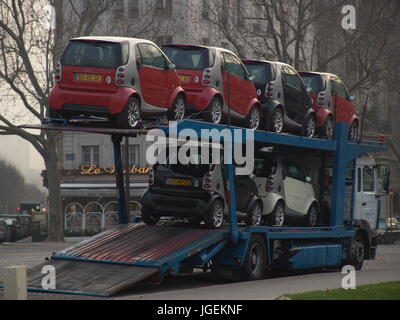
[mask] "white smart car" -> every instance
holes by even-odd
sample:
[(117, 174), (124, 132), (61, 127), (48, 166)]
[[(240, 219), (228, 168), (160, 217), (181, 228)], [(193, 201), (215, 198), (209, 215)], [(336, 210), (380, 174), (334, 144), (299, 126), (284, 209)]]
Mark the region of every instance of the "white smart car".
[(311, 178), (306, 175), (301, 167), (295, 161), (273, 153), (263, 153), (258, 154), (255, 160), (255, 168), (254, 173), (256, 176), (255, 180), (258, 190), (259, 196), (263, 203), (263, 210), (264, 220), (267, 224), (275, 226), (282, 226), (288, 222), (296, 223), (300, 221), (302, 225), (313, 227), (317, 226), (318, 220), (319, 204), (314, 191)]

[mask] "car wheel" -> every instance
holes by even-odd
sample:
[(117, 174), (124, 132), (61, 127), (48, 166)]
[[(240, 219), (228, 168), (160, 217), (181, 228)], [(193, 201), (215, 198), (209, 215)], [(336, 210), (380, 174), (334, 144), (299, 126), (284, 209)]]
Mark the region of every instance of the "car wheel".
[(247, 252), (242, 270), (242, 276), (243, 280), (248, 281), (259, 280), (263, 278), (265, 274), (266, 268), (266, 245), (264, 240), (262, 236), (258, 235), (254, 235), (250, 240)]
[(222, 121), (223, 109), (223, 105), (222, 100), (218, 97), (214, 97), (211, 101), (211, 102), (205, 113), (206, 114), (205, 119), (208, 122), (216, 124), (220, 124)]
[(311, 227), (316, 227), (318, 222), (318, 213), (317, 206), (314, 204), (312, 204), (308, 211), (308, 212), (305, 218), (306, 218), (306, 226)]
[(272, 226), (283, 226), (285, 222), (285, 209), (284, 204), (282, 201), (278, 201), (273, 211), (270, 215), (269, 224)]
[(362, 235), (359, 233), (352, 239), (351, 244), (349, 250), (349, 256), (347, 260), (346, 264), (351, 265), (357, 270), (361, 270), (364, 262), (365, 252), (365, 246), (364, 241)]
[(49, 117), (53, 119), (56, 119), (60, 117), (60, 115), (59, 111), (50, 107), (49, 108)]
[(303, 136), (310, 138), (314, 137), (315, 132), (316, 128), (316, 120), (314, 115), (312, 113), (305, 121), (303, 125)]
[(349, 140), (357, 140), (358, 138), (358, 123), (357, 121), (353, 121), (352, 125), (350, 126), (349, 133)]
[(169, 113), (168, 116), (168, 120), (172, 121), (176, 121), (183, 120), (185, 116), (186, 110), (186, 102), (185, 98), (181, 95), (178, 95), (173, 104), (172, 108)]
[(284, 114), (282, 109), (280, 108), (276, 108), (273, 112), (271, 116), (270, 123), (270, 131), (276, 133), (280, 133), (283, 131), (284, 125)]
[(248, 210), (246, 220), (247, 225), (252, 226), (257, 226), (261, 224), (262, 220), (262, 212), (263, 210), (260, 201), (256, 201), (250, 209)]
[(212, 229), (218, 229), (222, 226), (224, 219), (224, 206), (221, 200), (214, 200), (211, 205), (209, 210), (206, 214), (204, 218), (204, 221), (207, 228)]
[(332, 139), (333, 138), (334, 128), (334, 121), (332, 117), (330, 116), (328, 116), (325, 123), (322, 128), (321, 132), (322, 136), (328, 138), (328, 139)]
[(121, 113), (117, 115), (116, 119), (117, 121), (117, 125), (119, 128), (128, 129), (137, 129), (140, 125), (141, 120), (140, 109), (140, 103), (138, 99), (134, 97), (131, 97), (128, 101), (124, 109)]
[(154, 225), (160, 220), (160, 216), (154, 214), (154, 213), (151, 209), (146, 206), (145, 205), (142, 209), (142, 213), (141, 216), (144, 223), (148, 225)]
[(252, 130), (258, 130), (260, 126), (261, 120), (261, 115), (260, 108), (257, 106), (253, 106), (253, 107), (250, 112), (246, 119), (246, 127)]

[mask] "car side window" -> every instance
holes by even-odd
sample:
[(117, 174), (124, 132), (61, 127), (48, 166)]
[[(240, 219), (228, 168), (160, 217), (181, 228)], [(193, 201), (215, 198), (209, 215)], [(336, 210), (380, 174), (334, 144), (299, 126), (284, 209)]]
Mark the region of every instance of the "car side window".
[(375, 186), (374, 171), (372, 167), (365, 167), (363, 170), (363, 191), (366, 192), (372, 192), (375, 190)]
[(166, 69), (167, 65), (168, 64), (166, 59), (160, 50), (156, 47), (154, 45), (145, 43), (146, 44), (139, 44), (138, 47), (140, 51), (142, 61), (142, 65), (148, 66), (161, 69)]
[(225, 71), (228, 71), (233, 74), (239, 77), (240, 78), (245, 79), (247, 78), (247, 74), (246, 70), (239, 60), (234, 56), (228, 53), (223, 53), (223, 57), (225, 61)]
[(267, 158), (265, 159), (255, 159), (254, 166), (254, 174), (258, 177), (266, 178), (277, 173), (277, 163), (276, 158)]
[(285, 169), (286, 173), (286, 176), (297, 180), (304, 181), (305, 181), (305, 175), (301, 168), (295, 163), (291, 161), (287, 160), (283, 160), (283, 165)]
[(303, 83), (300, 77), (294, 69), (289, 67), (284, 66), (282, 69), (282, 71), (285, 81), (286, 84), (291, 86), (301, 91), (303, 91)]
[(347, 90), (341, 80), (335, 77), (333, 78), (331, 78), (331, 84), (334, 90), (334, 93), (346, 99), (348, 99), (348, 94)]

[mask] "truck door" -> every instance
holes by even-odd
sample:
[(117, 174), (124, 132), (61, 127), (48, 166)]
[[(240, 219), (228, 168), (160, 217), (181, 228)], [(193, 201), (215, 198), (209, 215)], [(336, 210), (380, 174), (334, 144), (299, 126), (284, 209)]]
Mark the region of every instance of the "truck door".
[(377, 193), (377, 176), (375, 167), (371, 165), (357, 167), (357, 181), (356, 210), (356, 217), (362, 220), (367, 221), (372, 229), (376, 229), (378, 214), (378, 202), (376, 197)]

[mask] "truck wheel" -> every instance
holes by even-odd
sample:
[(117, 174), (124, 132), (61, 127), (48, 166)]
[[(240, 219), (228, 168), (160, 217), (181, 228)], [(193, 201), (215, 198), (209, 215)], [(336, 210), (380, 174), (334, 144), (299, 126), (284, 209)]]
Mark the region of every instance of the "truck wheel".
[(347, 262), (347, 264), (352, 265), (357, 270), (361, 270), (364, 262), (365, 252), (365, 246), (363, 238), (361, 234), (358, 232), (353, 240), (352, 238), (349, 255)]
[(138, 99), (134, 97), (131, 97), (128, 101), (125, 107), (122, 112), (117, 115), (116, 118), (118, 128), (125, 129), (137, 129), (140, 125), (141, 120), (140, 109), (140, 103)]
[(223, 105), (222, 101), (219, 97), (215, 97), (211, 100), (210, 104), (205, 112), (205, 120), (208, 122), (215, 124), (219, 124), (222, 122), (223, 112)]
[(265, 274), (266, 268), (266, 247), (264, 239), (259, 235), (254, 235), (250, 240), (244, 263), (242, 270), (242, 276), (243, 280), (247, 281), (258, 280), (263, 278)]
[(213, 229), (218, 229), (222, 226), (224, 219), (224, 206), (222, 202), (222, 201), (217, 199), (213, 201), (208, 212), (206, 213), (204, 217), (204, 221), (206, 226), (206, 228)]
[(282, 201), (278, 201), (273, 211), (270, 215), (269, 220), (269, 224), (272, 226), (283, 226), (285, 222), (285, 209), (284, 204)]
[(185, 116), (186, 110), (186, 102), (184, 97), (181, 94), (177, 96), (169, 113), (168, 114), (168, 120), (171, 121), (176, 121), (183, 120)]
[(311, 227), (316, 227), (318, 222), (318, 212), (317, 208), (315, 204), (312, 204), (308, 211), (308, 212), (305, 218), (306, 220), (305, 222), (306, 226)]
[(160, 220), (160, 216), (152, 214), (154, 212), (147, 207), (145, 205), (142, 209), (142, 213), (141, 216), (144, 223), (148, 225), (154, 225)]
[(256, 201), (250, 209), (249, 209), (247, 213), (246, 220), (247, 225), (252, 226), (257, 226), (261, 224), (262, 218), (263, 209), (261, 204), (260, 201)]

